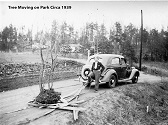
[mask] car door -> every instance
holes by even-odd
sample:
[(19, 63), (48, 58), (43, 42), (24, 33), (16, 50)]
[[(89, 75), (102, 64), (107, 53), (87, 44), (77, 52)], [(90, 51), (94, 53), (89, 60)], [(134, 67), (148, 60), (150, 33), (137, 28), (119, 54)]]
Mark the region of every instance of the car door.
[(121, 78), (126, 78), (126, 77), (127, 69), (126, 71), (127, 67), (126, 60), (124, 58), (120, 58), (120, 62), (121, 72)]
[(120, 65), (120, 58), (116, 57), (111, 59), (111, 64), (112, 68), (116, 71), (119, 79), (122, 77), (121, 74), (122, 71)]

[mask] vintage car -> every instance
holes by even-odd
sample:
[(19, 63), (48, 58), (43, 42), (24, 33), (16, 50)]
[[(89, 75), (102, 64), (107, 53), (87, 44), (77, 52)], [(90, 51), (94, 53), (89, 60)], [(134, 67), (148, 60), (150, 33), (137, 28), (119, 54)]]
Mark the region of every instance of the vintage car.
[[(99, 57), (99, 61), (103, 64), (105, 68), (101, 75), (100, 79), (100, 83), (106, 83), (108, 87), (113, 88), (111, 87), (115, 87), (116, 84), (120, 82), (131, 81), (133, 82), (131, 83), (137, 83), (139, 75), (140, 75), (139, 70), (134, 67), (130, 67), (127, 63), (126, 59), (121, 55), (111, 54), (99, 54), (97, 55), (93, 55), (89, 57), (86, 63), (83, 67), (81, 72), (81, 76), (83, 80), (83, 83), (86, 83), (88, 78), (88, 74), (89, 74), (91, 70), (92, 64), (94, 61), (95, 56), (97, 56)], [(92, 81), (94, 81), (94, 77), (92, 77)], [(89, 86), (91, 83), (87, 85)]]

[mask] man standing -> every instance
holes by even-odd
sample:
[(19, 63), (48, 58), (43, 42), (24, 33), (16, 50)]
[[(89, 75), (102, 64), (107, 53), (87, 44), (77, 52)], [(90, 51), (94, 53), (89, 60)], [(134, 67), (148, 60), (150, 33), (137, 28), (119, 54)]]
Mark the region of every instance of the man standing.
[(91, 84), (91, 77), (95, 76), (93, 77), (95, 77), (95, 92), (97, 92), (99, 87), (99, 81), (101, 73), (103, 72), (105, 67), (103, 66), (101, 62), (99, 62), (99, 57), (97, 56), (95, 56), (95, 60), (92, 65), (91, 71), (88, 76), (88, 80), (87, 84)]

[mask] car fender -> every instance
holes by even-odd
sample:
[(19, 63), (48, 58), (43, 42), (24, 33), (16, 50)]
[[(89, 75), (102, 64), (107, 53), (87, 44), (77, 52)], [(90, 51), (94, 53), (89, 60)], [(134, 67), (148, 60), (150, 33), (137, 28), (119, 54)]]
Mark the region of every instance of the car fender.
[(115, 74), (118, 80), (118, 77), (116, 71), (113, 69), (109, 69), (104, 73), (103, 74), (103, 78), (100, 80), (103, 82), (108, 82), (110, 80), (110, 76), (113, 74)]
[(134, 68), (133, 68), (130, 75), (129, 79), (132, 79), (136, 73), (137, 75), (138, 73), (138, 77), (140, 75), (139, 70)]

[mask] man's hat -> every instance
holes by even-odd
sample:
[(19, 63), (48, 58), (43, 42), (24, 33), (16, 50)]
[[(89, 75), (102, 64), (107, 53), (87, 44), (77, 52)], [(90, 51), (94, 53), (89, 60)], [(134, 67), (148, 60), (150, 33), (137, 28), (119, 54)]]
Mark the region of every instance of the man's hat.
[(98, 60), (102, 58), (97, 55), (96, 54), (94, 58), (97, 58)]

